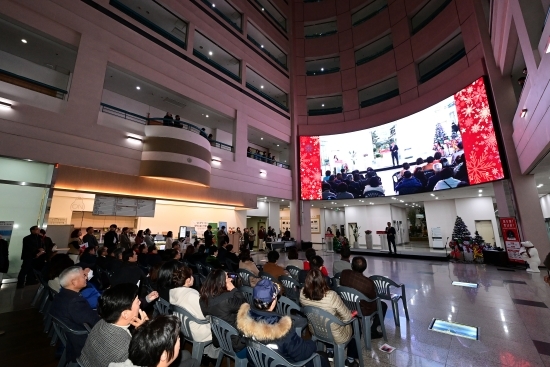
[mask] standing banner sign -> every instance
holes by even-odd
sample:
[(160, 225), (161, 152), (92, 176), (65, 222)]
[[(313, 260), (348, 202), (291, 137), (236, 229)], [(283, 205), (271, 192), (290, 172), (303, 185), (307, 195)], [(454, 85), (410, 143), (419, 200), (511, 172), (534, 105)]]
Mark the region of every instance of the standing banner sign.
[(4, 240), (6, 240), (9, 245), (12, 234), (14, 223), (13, 221), (0, 221), (0, 234)]
[(516, 218), (512, 217), (501, 217), (500, 220), (501, 229), (504, 240), (506, 250), (508, 255), (509, 261), (513, 262), (526, 263), (521, 257), (519, 252), (521, 247), (521, 241), (518, 230)]

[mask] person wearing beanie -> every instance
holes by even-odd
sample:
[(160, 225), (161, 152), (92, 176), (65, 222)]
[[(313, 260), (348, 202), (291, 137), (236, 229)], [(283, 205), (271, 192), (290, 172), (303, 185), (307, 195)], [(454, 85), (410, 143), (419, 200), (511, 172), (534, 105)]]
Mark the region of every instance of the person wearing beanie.
[[(273, 312), (277, 303), (277, 298), (280, 293), (280, 288), (278, 284), (267, 279), (263, 279), (258, 282), (253, 291), (253, 308), (247, 303), (242, 304), (237, 315), (237, 328), (245, 337), (254, 339), (264, 344), (278, 353), (290, 363), (295, 363), (307, 359), (316, 352), (316, 343), (311, 340), (304, 340), (297, 334), (290, 316), (283, 316)], [(328, 359), (321, 355), (322, 367), (329, 367)], [(305, 366), (312, 367), (314, 363), (310, 362)]]

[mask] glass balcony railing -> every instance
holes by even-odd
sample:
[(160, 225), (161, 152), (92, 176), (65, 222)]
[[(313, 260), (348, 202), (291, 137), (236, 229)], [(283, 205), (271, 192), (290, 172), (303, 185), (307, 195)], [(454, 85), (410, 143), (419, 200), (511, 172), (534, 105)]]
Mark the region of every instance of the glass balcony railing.
[(361, 101), (360, 106), (362, 108), (374, 105), (382, 102), (400, 95), (399, 94), (399, 89), (396, 89), (380, 95), (363, 101)]
[(215, 61), (213, 60), (196, 49), (193, 49), (193, 55), (199, 58), (203, 61), (209, 64), (218, 70), (240, 83), (241, 82), (241, 78)]
[(431, 0), (411, 18), (412, 33), (413, 35), (417, 33), (428, 24), (452, 2), (452, 0)]
[(250, 89), (264, 98), (281, 108), (287, 112), (289, 112), (289, 111), (288, 107), (276, 99), (263, 92), (262, 91), (251, 84), (247, 82), (246, 87)]
[(311, 116), (316, 116), (333, 114), (342, 113), (344, 108), (340, 107), (333, 107), (333, 108), (313, 109), (308, 110), (308, 115)]
[(467, 55), (465, 49), (461, 49), (445, 61), (433, 69), (420, 76), (419, 81), (421, 83), (423, 83), (434, 77), (455, 63), (465, 56)]
[(376, 0), (370, 4), (356, 12), (357, 13), (352, 14), (352, 26), (354, 27), (359, 25), (365, 22), (374, 17), (386, 9), (388, 5), (386, 0)]
[(253, 0), (260, 8), (262, 12), (266, 13), (268, 17), (272, 19), (286, 34), (287, 30), (286, 18), (267, 0)]
[(29, 78), (0, 69), (0, 81), (15, 85), (20, 87), (40, 93), (61, 99), (64, 99), (68, 92), (67, 91), (54, 86), (49, 85)]
[(373, 60), (383, 55), (392, 50), (393, 50), (393, 45), (390, 45), (372, 55), (368, 56), (356, 61), (356, 65), (358, 66), (364, 64)]
[(288, 70), (287, 66), (276, 57), (272, 54), (264, 47), (253, 38), (249, 35), (247, 35), (247, 39), (250, 41), (257, 47), (262, 51), (275, 62), (286, 70)]
[(305, 35), (305, 37), (306, 39), (319, 38), (328, 36), (333, 35), (337, 33), (337, 30), (331, 30), (329, 31), (321, 32), (323, 31), (312, 33)]
[(251, 152), (247, 152), (247, 157), (256, 160), (260, 161), (265, 162), (268, 164), (274, 165), (282, 168), (289, 169), (290, 169), (290, 165), (286, 163), (281, 162), (271, 159), (270, 159), (265, 156), (261, 154)]
[[(238, 23), (233, 20), (212, 3), (210, 1), (206, 0), (202, 0), (202, 2), (209, 6), (210, 10), (211, 9), (222, 18), (232, 26), (240, 32), (242, 32), (241, 24), (242, 20), (242, 16), (239, 18)], [(238, 13), (235, 9), (231, 7), (234, 11), (234, 13)], [(232, 6), (227, 3), (226, 4), (228, 6)]]
[(335, 73), (340, 71), (340, 67), (333, 67), (335, 68), (324, 69), (321, 71), (322, 70), (311, 71), (307, 71), (306, 74), (308, 76), (315, 76), (328, 74)]
[[(148, 118), (104, 103), (100, 103), (101, 108), (101, 112), (115, 116), (130, 121), (146, 125), (161, 125), (166, 121), (170, 122), (170, 124), (174, 124), (177, 120), (160, 118)], [(178, 120), (177, 122), (179, 126), (174, 126), (177, 128), (181, 128), (203, 136), (206, 139), (210, 141), (211, 146), (233, 152), (233, 146), (214, 140), (210, 140), (199, 127), (184, 121)]]

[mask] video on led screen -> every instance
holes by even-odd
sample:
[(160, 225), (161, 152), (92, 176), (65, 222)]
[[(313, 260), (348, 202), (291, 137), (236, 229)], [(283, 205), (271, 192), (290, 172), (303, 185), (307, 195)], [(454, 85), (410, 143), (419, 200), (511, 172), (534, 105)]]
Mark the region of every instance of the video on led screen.
[(321, 136), (300, 136), (301, 199), (306, 200), (328, 200), (401, 195), (450, 189), (499, 180), (505, 177), (483, 78), (480, 78), (457, 93), (428, 108), (399, 120), (375, 127), (349, 133)]

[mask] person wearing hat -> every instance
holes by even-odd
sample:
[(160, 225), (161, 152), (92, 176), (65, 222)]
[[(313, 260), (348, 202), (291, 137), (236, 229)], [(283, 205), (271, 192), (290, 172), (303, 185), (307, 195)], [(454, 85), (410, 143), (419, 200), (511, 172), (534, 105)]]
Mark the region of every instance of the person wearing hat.
[(538, 254), (538, 251), (530, 241), (521, 242), (521, 247), (519, 251), (519, 254), (522, 259), (527, 262), (528, 265), (527, 272), (540, 273), (539, 266), (541, 262), (540, 258)]
[[(277, 298), (280, 292), (280, 286), (267, 279), (261, 279), (253, 289), (253, 297), (254, 309), (247, 302), (241, 305), (237, 315), (237, 328), (245, 337), (254, 339), (262, 343), (272, 349), (284, 358), (291, 363), (302, 361), (312, 356), (316, 351), (316, 343), (311, 340), (304, 340), (297, 334), (290, 316), (283, 316), (273, 312), (277, 303)], [(321, 355), (322, 367), (329, 367), (328, 359)], [(305, 366), (312, 367), (314, 363), (310, 362)]]

